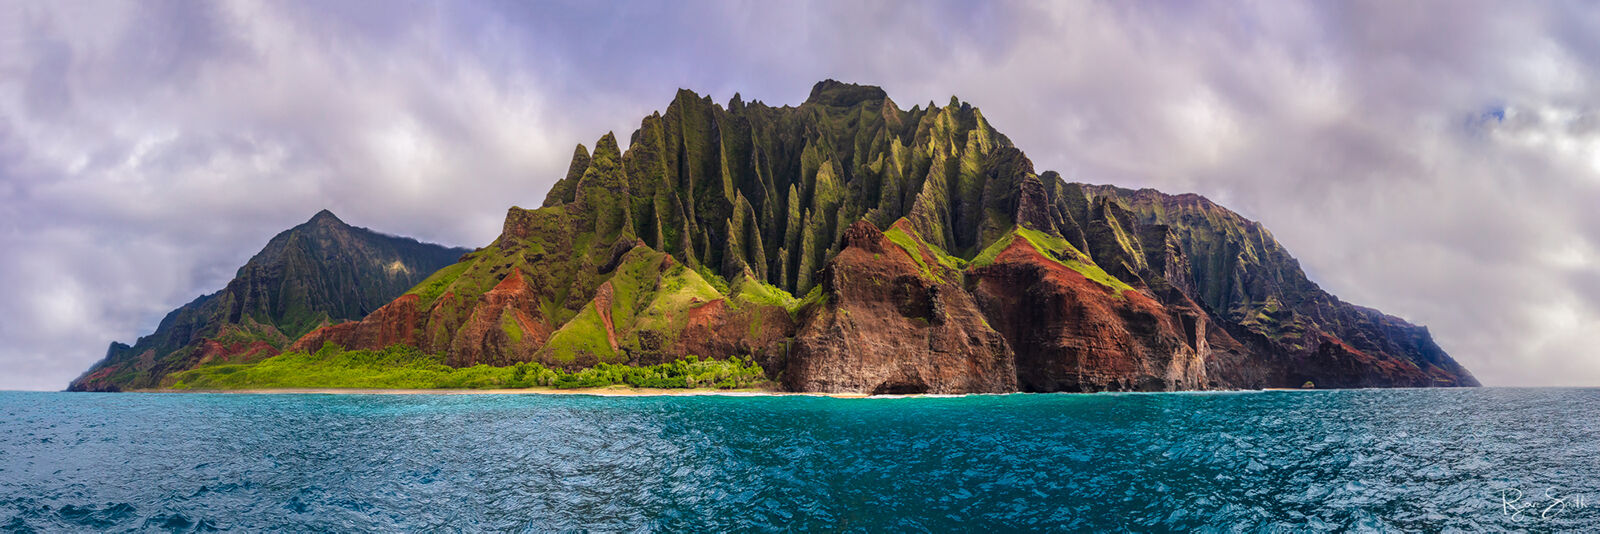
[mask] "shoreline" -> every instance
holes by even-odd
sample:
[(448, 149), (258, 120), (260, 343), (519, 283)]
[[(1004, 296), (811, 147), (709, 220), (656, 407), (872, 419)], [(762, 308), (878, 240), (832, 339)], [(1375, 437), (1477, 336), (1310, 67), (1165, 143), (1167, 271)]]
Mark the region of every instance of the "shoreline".
[[(948, 394), (894, 394), (876, 395), (864, 393), (791, 392), (760, 389), (718, 389), (702, 388), (686, 389), (664, 388), (637, 388), (625, 386), (610, 386), (597, 388), (579, 388), (563, 389), (547, 387), (535, 388), (461, 389), (354, 388), (260, 388), (238, 389), (144, 389), (127, 391), (127, 393), (270, 395), (287, 394), (386, 395), (582, 395), (610, 397), (663, 397), (686, 396), (772, 397), (792, 396), (840, 398), (882, 398), (953, 397), (1022, 394), (1027, 392)], [(1063, 394), (1086, 395), (1097, 393), (1239, 393), (1285, 391), (1315, 391), (1289, 388), (1266, 388), (1249, 390), (1197, 390), (1166, 392), (1055, 392), (1039, 394)]]
[(134, 393), (198, 393), (264, 395), (285, 394), (384, 395), (580, 395), (624, 397), (687, 396), (814, 396), (840, 398), (863, 398), (871, 395), (850, 393), (812, 393), (792, 392), (758, 389), (718, 389), (704, 388), (682, 389), (656, 388), (638, 388), (623, 386), (610, 386), (597, 388), (580, 388), (562, 389), (546, 387), (538, 388), (456, 389), (354, 388), (262, 388), (219, 390), (213, 389), (145, 389), (128, 391)]
[(792, 392), (757, 388), (731, 389), (697, 388), (688, 389), (672, 388), (639, 388), (618, 385), (594, 388), (561, 389), (550, 387), (524, 388), (459, 389), (360, 388), (317, 387), (313, 388), (185, 389), (156, 388), (129, 390), (122, 393), (270, 395), (281, 394), (384, 395), (583, 395), (613, 397), (655, 397), (690, 396), (773, 397), (791, 396), (841, 398), (952, 398), (957, 397), (1023, 394), (1030, 395), (1091, 395), (1100, 394), (1123, 395), (1163, 394), (1223, 394), (1285, 392), (1317, 392), (1373, 390), (1448, 389), (1472, 389), (1476, 388), (1424, 387), (1375, 388), (1332, 388), (1318, 389), (1284, 388), (1191, 390), (1152, 392), (1107, 391), (1103, 392), (1059, 392), (1037, 393), (1023, 392), (947, 394), (890, 394), (876, 395), (863, 393)]

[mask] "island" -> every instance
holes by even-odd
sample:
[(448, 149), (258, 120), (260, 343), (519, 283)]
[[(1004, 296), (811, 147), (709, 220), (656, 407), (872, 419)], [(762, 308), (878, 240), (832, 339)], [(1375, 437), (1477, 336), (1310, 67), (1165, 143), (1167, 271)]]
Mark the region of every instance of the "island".
[(107, 356), (69, 386), (80, 391), (365, 388), (377, 389), (680, 388), (854, 394), (929, 394), (1202, 390), (1207, 389), (1477, 386), (1476, 379), (1437, 345), (1425, 327), (1341, 300), (1318, 287), (1264, 226), (1199, 196), (1068, 182), (1054, 171), (1036, 172), (1031, 161), (975, 107), (958, 99), (901, 109), (881, 88), (826, 80), (815, 85), (804, 104), (777, 107), (735, 96), (724, 106), (686, 89), (632, 132), (624, 151), (612, 133), (575, 150), (569, 167), (536, 208), (510, 207), (498, 239), (472, 251), (452, 249), (351, 227), (326, 210), (272, 240), (225, 289), (176, 310), (134, 345), (112, 344)]

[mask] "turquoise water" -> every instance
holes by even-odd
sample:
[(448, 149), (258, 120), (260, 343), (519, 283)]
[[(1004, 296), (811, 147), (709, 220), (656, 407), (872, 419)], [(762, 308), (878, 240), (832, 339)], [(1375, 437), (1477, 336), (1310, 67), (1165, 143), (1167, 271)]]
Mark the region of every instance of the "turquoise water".
[(977, 396), (955, 398), (623, 397), (491, 395), (451, 396), (0, 393), (0, 530), (532, 530), (819, 530), (896, 531), (1053, 530), (1163, 531), (1168, 530), (1600, 530), (1600, 389), (1486, 389), (1440, 390)]

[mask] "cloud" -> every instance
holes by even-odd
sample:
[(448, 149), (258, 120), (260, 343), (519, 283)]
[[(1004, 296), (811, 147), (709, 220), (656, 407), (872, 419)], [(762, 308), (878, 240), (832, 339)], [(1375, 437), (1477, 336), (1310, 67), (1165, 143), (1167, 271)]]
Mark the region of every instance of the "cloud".
[(904, 107), (958, 96), (975, 104), (1036, 162), (1075, 180), (1201, 193), (1267, 225), (1318, 282), (1338, 296), (1428, 325), (1441, 345), (1491, 385), (1600, 383), (1600, 362), (1582, 335), (1600, 327), (1600, 149), (1600, 15), (1579, 5), (1393, 2), (815, 3), (701, 3), (339, 2), (6, 4), (0, 37), (0, 249), (0, 370), (0, 388), (57, 389), (100, 356), (107, 342), (147, 333), (165, 312), (221, 285), (269, 237), (327, 206), (352, 223), (454, 245), (478, 246), (494, 238), (508, 204), (536, 205), (565, 168), (572, 145), (614, 130), (624, 138), (644, 115), (665, 107), (676, 88), (779, 105), (799, 103), (815, 81), (828, 77), (881, 85)]

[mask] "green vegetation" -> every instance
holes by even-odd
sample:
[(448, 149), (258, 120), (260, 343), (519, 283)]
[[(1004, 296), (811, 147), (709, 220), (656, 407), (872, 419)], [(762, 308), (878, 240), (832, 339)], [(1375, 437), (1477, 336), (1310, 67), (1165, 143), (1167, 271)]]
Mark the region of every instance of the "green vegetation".
[(733, 293), (733, 300), (739, 303), (749, 303), (761, 306), (773, 306), (788, 309), (792, 308), (797, 301), (791, 294), (771, 284), (746, 277), (742, 277), (736, 281)]
[(1020, 226), (1015, 229), (1015, 234), (1022, 237), (1043, 254), (1080, 273), (1090, 280), (1113, 289), (1119, 293), (1133, 289), (1132, 287), (1106, 272), (1062, 238)]
[(1023, 238), (1042, 255), (1055, 261), (1077, 272), (1090, 280), (1115, 290), (1119, 295), (1124, 291), (1133, 290), (1132, 287), (1106, 272), (1079, 251), (1065, 239), (1035, 230), (1020, 226), (988, 247), (970, 262), (973, 267), (989, 266), (1017, 237)]
[(635, 315), (631, 325), (632, 329), (625, 334), (618, 332), (624, 338), (618, 341), (632, 350), (640, 349), (640, 335), (646, 332), (652, 332), (663, 340), (675, 340), (687, 326), (689, 309), (720, 298), (722, 294), (695, 270), (687, 268), (679, 263), (659, 273), (659, 282), (641, 310)]
[(291, 341), (283, 333), (273, 326), (260, 323), (246, 316), (237, 324), (225, 324), (220, 327), (216, 335), (210, 338), (225, 346), (246, 345), (259, 341), (263, 341), (276, 348), (281, 348)]
[(708, 267), (702, 264), (695, 269), (695, 272), (708, 284), (720, 294), (730, 294), (730, 287), (726, 280), (722, 277), (716, 274)]
[(928, 264), (922, 251), (925, 250), (932, 255), (938, 264), (950, 270), (959, 271), (963, 269), (965, 265), (964, 261), (949, 255), (939, 248), (925, 242), (913, 231), (903, 231), (898, 227), (892, 227), (883, 233), (886, 238), (906, 252), (919, 266), (923, 276), (934, 280), (944, 280), (939, 271), (933, 268)]
[(820, 305), (825, 304), (828, 300), (829, 296), (823, 292), (821, 286), (816, 286), (803, 297), (795, 301), (792, 307), (788, 308), (791, 316), (797, 316), (802, 311), (814, 305)]
[(460, 262), (443, 268), (431, 275), (408, 293), (418, 295), (422, 306), (429, 306), (453, 284), (472, 263), (468, 262)]
[[(739, 308), (750, 308), (751, 320), (747, 332), (752, 338), (758, 336), (763, 328), (765, 315), (758, 307), (773, 307), (783, 309), (793, 317), (797, 313), (800, 301), (787, 292), (773, 285), (748, 277), (741, 276), (736, 281), (729, 301)], [(820, 292), (820, 286), (814, 289)]]
[(892, 228), (884, 233), (885, 237), (902, 249), (912, 259), (918, 264), (923, 277), (942, 281), (943, 277), (937, 272), (931, 269), (925, 260), (915, 239), (896, 228)]
[(333, 344), (327, 344), (316, 353), (290, 352), (252, 364), (209, 365), (176, 374), (174, 389), (209, 389), (224, 390), (290, 388), (357, 388), (400, 389), (589, 388), (623, 385), (644, 388), (708, 388), (729, 389), (761, 387), (767, 381), (763, 369), (756, 363), (735, 356), (726, 360), (702, 359), (695, 356), (654, 366), (633, 366), (603, 363), (576, 371), (549, 368), (537, 363), (524, 362), (504, 367), (481, 365), (465, 368), (453, 368), (444, 364), (441, 357), (424, 353), (413, 347), (397, 345), (378, 351), (360, 350), (346, 351)]
[(512, 310), (506, 309), (502, 314), (501, 323), (501, 327), (508, 337), (514, 343), (520, 343), (524, 337), (524, 333)]
[(974, 268), (983, 267), (993, 264), (1000, 253), (1007, 249), (1016, 237), (1014, 232), (1002, 237), (991, 244), (970, 261), (969, 265)]
[(611, 346), (604, 322), (592, 302), (582, 309), (579, 313), (551, 335), (543, 350), (548, 351), (556, 361), (568, 363), (577, 361), (579, 356), (586, 353), (601, 361), (614, 359), (618, 356)]
[[(702, 359), (693, 355), (668, 363), (645, 367), (601, 363), (593, 367), (570, 373), (555, 369), (556, 376), (549, 384), (558, 389), (604, 387), (614, 385), (626, 385), (634, 387), (675, 389), (680, 388), (703, 388), (734, 389), (759, 387), (767, 382), (763, 369), (756, 363), (734, 356), (726, 360)], [(538, 364), (517, 364), (533, 366)]]

